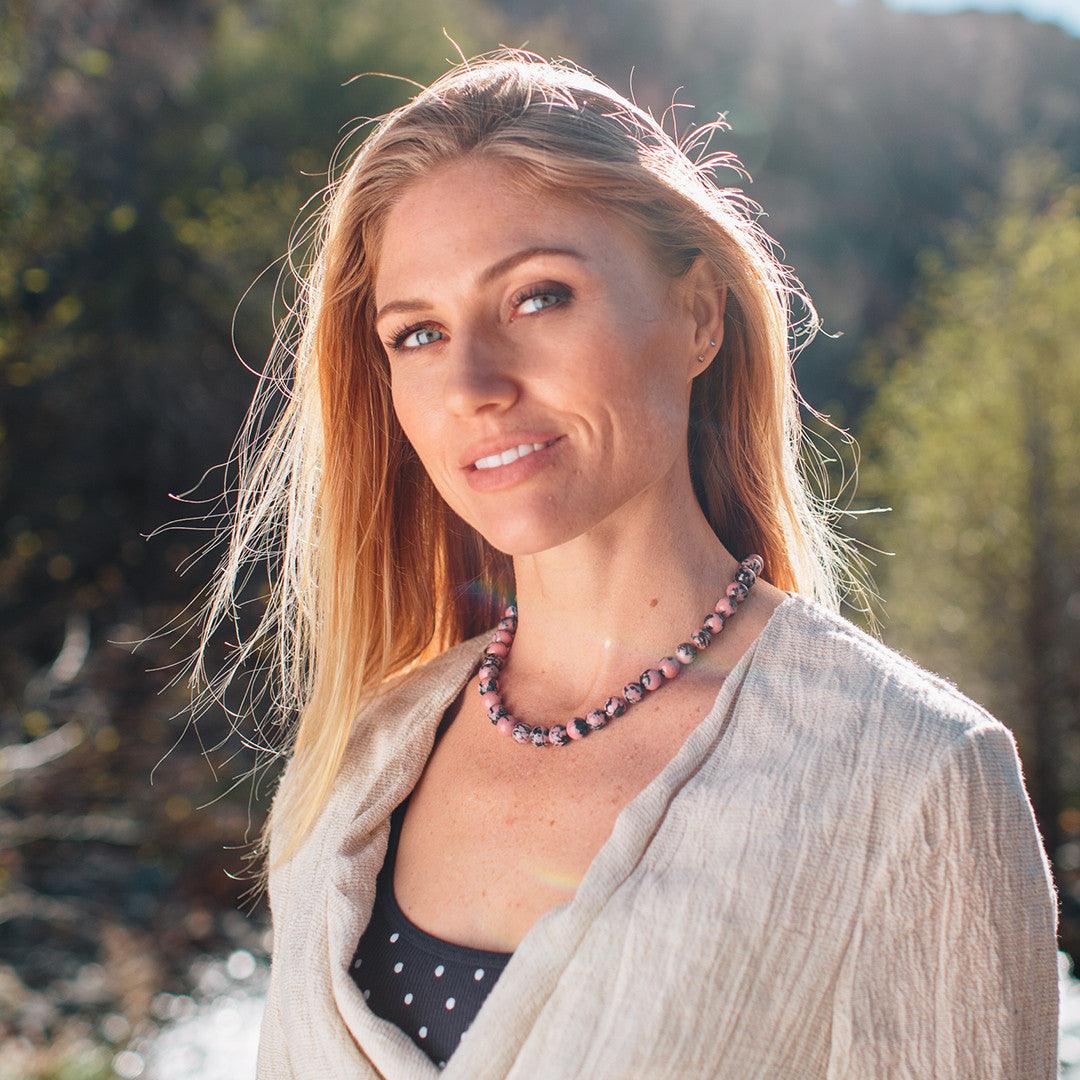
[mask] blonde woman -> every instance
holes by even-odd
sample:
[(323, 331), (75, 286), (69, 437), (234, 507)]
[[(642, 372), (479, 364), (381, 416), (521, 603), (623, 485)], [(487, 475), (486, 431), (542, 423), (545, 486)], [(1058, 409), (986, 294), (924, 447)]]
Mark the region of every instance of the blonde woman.
[[(206, 632), (225, 614), (246, 559), (274, 549), (281, 559), (264, 620), (239, 657), (276, 645), (284, 707), (300, 718), (266, 830), (273, 929), (272, 976), (258, 1055), (260, 1078), (606, 1078), (1051, 1079), (1057, 1063), (1056, 895), (1009, 729), (947, 681), (888, 648), (838, 613), (856, 561), (807, 485), (790, 341), (817, 329), (816, 313), (737, 190), (715, 185), (712, 166), (738, 164), (727, 154), (694, 158), (659, 122), (575, 65), (505, 48), (458, 65), (377, 124), (326, 192), (299, 298), (244, 436), (240, 504)], [(283, 385), (272, 425), (258, 420)]]

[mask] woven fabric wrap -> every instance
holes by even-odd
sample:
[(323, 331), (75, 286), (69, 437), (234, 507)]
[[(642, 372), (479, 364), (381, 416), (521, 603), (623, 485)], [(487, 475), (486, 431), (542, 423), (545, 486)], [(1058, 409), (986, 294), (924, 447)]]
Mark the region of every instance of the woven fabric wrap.
[(1057, 898), (1010, 729), (946, 680), (916, 664), (814, 601), (791, 592), (724, 682), (713, 706), (665, 769), (625, 807), (571, 900), (545, 913), (521, 942), (444, 1070), (439, 1070), (402, 1030), (370, 1012), (347, 967), (370, 914), (393, 809), (416, 784), (431, 751), (439, 719), (470, 676), (491, 632), (461, 643), (419, 669), (358, 715), (338, 784), (303, 849), (270, 877), (273, 950), (269, 996), (260, 1035), (258, 1080), (433, 1080), (569, 1080), (783, 1077), (787, 1080), (1056, 1080), (1058, 1035)]

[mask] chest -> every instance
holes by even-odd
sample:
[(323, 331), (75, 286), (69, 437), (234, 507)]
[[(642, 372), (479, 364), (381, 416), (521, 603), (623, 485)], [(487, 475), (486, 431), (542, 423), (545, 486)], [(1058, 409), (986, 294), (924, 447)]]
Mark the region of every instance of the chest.
[(578, 745), (549, 750), (519, 745), (498, 735), (484, 716), (467, 699), (433, 752), (411, 796), (402, 825), (394, 872), (394, 892), (404, 914), (424, 931), (460, 945), (504, 952), (514, 951), (536, 921), (554, 907), (570, 901), (595, 858), (610, 837), (619, 813), (661, 773), (715, 702), (716, 685), (698, 688), (668, 703), (662, 716), (639, 715), (637, 724), (619, 729), (613, 724)]

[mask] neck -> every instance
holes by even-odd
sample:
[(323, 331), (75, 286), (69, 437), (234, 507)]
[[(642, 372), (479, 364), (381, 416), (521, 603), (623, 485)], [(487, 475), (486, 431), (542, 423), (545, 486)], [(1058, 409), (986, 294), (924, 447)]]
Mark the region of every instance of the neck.
[(533, 555), (514, 557), (519, 622), (504, 677), (516, 700), (543, 702), (545, 713), (573, 715), (597, 706), (689, 638), (723, 595), (747, 552), (729, 553), (718, 539), (692, 496), (681, 512), (666, 499), (641, 499), (569, 542)]

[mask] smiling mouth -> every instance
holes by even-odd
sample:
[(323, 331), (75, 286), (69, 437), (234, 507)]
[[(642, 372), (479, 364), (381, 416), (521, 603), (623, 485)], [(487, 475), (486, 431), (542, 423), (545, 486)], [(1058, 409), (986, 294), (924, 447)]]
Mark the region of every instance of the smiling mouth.
[(522, 452), (522, 446), (510, 448), (502, 454), (498, 454), (480, 458), (469, 467), (471, 471), (488, 471), (502, 468), (534, 453), (547, 448), (557, 442), (561, 435), (542, 443), (528, 444), (521, 445), (528, 448)]
[(467, 467), (464, 472), (466, 482), (471, 489), (478, 492), (501, 492), (513, 487), (546, 470), (552, 465), (553, 459), (560, 456), (560, 448), (567, 439), (566, 434), (542, 444), (542, 450), (535, 450), (516, 457), (512, 461), (486, 468)]

